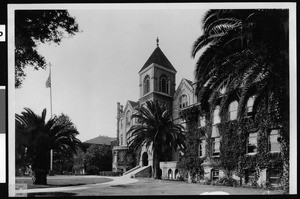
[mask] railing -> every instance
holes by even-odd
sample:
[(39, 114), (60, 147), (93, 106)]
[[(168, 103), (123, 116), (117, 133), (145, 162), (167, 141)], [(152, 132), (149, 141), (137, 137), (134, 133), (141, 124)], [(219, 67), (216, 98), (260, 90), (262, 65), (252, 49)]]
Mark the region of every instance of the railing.
[(142, 167), (139, 165), (123, 173), (123, 175), (125, 175), (132, 172), (133, 171), (138, 169)]

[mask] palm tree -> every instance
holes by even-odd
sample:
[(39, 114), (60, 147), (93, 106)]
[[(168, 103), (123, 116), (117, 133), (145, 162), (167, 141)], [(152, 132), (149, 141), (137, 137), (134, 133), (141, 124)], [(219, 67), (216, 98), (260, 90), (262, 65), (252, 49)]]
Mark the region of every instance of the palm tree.
[(78, 148), (83, 146), (80, 140), (76, 138), (79, 133), (71, 121), (63, 115), (59, 117), (56, 116), (52, 117), (47, 121), (45, 121), (46, 115), (46, 109), (43, 110), (41, 116), (37, 115), (30, 108), (26, 108), (20, 115), (16, 114), (16, 146), (27, 150), (25, 155), (31, 162), (33, 173), (34, 174), (33, 181), (34, 184), (47, 184), (47, 173), (49, 172), (50, 156), (50, 150), (52, 149), (56, 151), (62, 151), (66, 150), (75, 153)]
[[(201, 103), (201, 108), (205, 111), (212, 111), (216, 104), (220, 102), (221, 113), (223, 113), (233, 96), (239, 98), (239, 120), (243, 119), (246, 101), (254, 92), (256, 96), (254, 108), (258, 106), (262, 101), (269, 102), (271, 97), (275, 102), (276, 106), (274, 109), (277, 120), (276, 125), (281, 127), (281, 141), (283, 148), (282, 153), (286, 185), (286, 189), (288, 189), (288, 163), (289, 129), (288, 131), (289, 121), (289, 90), (288, 79), (289, 75), (288, 44), (288, 10), (211, 10), (207, 12), (203, 20), (203, 28), (204, 32), (195, 42), (192, 49), (192, 57), (195, 57), (200, 50), (204, 51), (197, 61), (195, 72), (195, 76), (197, 83), (196, 92)], [(226, 89), (226, 93), (221, 93), (222, 89)]]
[(249, 90), (248, 85), (253, 85), (253, 82), (260, 84), (259, 91), (265, 91), (266, 87), (270, 87), (272, 83), (276, 83), (279, 79), (286, 86), (287, 82), (286, 79), (288, 71), (284, 64), (289, 64), (285, 53), (288, 48), (288, 42), (287, 33), (284, 26), (287, 21), (287, 12), (280, 10), (209, 10), (203, 20), (203, 24), (204, 33), (196, 40), (192, 49), (192, 57), (195, 57), (200, 50), (204, 49), (203, 53), (200, 57), (196, 65), (195, 76), (197, 83), (197, 92), (204, 107), (207, 106), (207, 102), (211, 102), (218, 98), (221, 90), (226, 87), (227, 91), (238, 91), (242, 86), (244, 92)]
[(179, 124), (174, 124), (172, 113), (167, 104), (161, 104), (157, 101), (151, 101), (146, 102), (145, 106), (142, 106), (137, 109), (137, 113), (132, 115), (132, 119), (135, 118), (139, 120), (139, 124), (133, 125), (127, 133), (127, 139), (130, 150), (136, 151), (140, 147), (145, 145), (147, 148), (152, 146), (153, 154), (153, 170), (152, 177), (158, 178), (160, 177), (158, 173), (159, 167), (159, 162), (163, 160), (163, 154), (171, 148), (176, 150), (180, 148), (185, 148), (185, 134), (183, 130), (183, 126)]

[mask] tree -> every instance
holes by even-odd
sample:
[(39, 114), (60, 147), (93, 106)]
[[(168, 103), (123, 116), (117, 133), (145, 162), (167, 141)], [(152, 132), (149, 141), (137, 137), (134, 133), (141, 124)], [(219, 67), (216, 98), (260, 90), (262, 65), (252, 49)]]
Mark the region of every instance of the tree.
[(84, 158), (85, 152), (83, 150), (79, 149), (77, 153), (73, 158), (73, 172), (76, 174), (81, 173), (82, 170), (85, 169), (84, 164)]
[(37, 115), (29, 108), (25, 108), (25, 110), (20, 115), (16, 113), (16, 146), (25, 149), (26, 147), (26, 155), (30, 161), (29, 163), (32, 165), (33, 175), (33, 184), (47, 184), (47, 173), (49, 172), (50, 162), (50, 150), (52, 149), (58, 152), (62, 152), (66, 151), (71, 152), (75, 154), (77, 149), (82, 147), (82, 144), (80, 140), (75, 137), (80, 133), (74, 128), (73, 123), (69, 120), (67, 120), (63, 117), (59, 117), (55, 116), (51, 117), (48, 121), (45, 121), (46, 115), (46, 109), (43, 110), (41, 116)]
[(72, 172), (73, 167), (74, 163), (74, 153), (68, 150), (63, 150), (61, 151), (53, 151), (53, 170), (55, 173), (62, 174), (65, 172)]
[(87, 173), (90, 174), (98, 175), (100, 171), (111, 171), (112, 169), (112, 150), (110, 146), (104, 145), (98, 145), (92, 144), (87, 150), (84, 156), (83, 161), (86, 168)]
[(15, 13), (15, 87), (20, 88), (23, 81), (26, 75), (24, 71), (26, 66), (32, 66), (35, 70), (42, 69), (46, 69), (46, 61), (44, 57), (38, 53), (36, 48), (39, 43), (53, 42), (59, 45), (66, 32), (69, 35), (74, 35), (78, 30), (78, 25), (73, 17), (70, 16), (67, 10), (16, 10)]
[(185, 134), (182, 125), (178, 124), (174, 124), (172, 115), (172, 111), (170, 109), (167, 104), (161, 104), (157, 101), (146, 101), (145, 106), (137, 107), (137, 113), (132, 115), (132, 119), (137, 118), (140, 124), (133, 125), (127, 133), (127, 137), (129, 148), (130, 150), (137, 151), (139, 147), (144, 146), (148, 147), (152, 146), (153, 155), (153, 159), (154, 163), (152, 176), (159, 179), (158, 169), (159, 171), (159, 162), (163, 160), (167, 157), (163, 157), (166, 153), (168, 151), (172, 148), (176, 150), (180, 148), (185, 148)]
[(239, 114), (238, 122), (244, 118), (245, 109), (245, 105), (249, 97), (255, 93), (256, 99), (254, 103), (254, 109), (261, 103), (266, 103), (271, 111), (268, 116), (273, 118), (273, 126), (278, 127), (281, 131), (282, 157), (284, 161), (285, 191), (288, 192), (289, 158), (288, 150), (289, 146), (289, 86), (288, 79), (289, 75), (288, 44), (288, 10), (278, 10), (212, 10), (208, 11), (203, 20), (203, 28), (204, 32), (195, 42), (193, 46), (192, 53), (193, 58), (202, 49), (204, 50), (196, 65), (195, 76), (197, 83), (196, 92), (201, 103), (201, 108), (206, 111), (211, 111), (219, 102), (221, 109), (221, 114), (224, 114), (229, 103), (234, 97), (239, 100)]

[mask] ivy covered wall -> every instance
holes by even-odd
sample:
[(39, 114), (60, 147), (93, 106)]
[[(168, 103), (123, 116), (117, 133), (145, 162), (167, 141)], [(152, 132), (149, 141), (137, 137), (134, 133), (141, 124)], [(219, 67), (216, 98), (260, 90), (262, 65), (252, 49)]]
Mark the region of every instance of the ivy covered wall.
[[(253, 116), (249, 116), (239, 117), (235, 120), (230, 121), (229, 118), (228, 109), (223, 108), (221, 114), (221, 123), (216, 125), (219, 130), (220, 139), (220, 155), (217, 157), (212, 157), (212, 141), (211, 137), (212, 129), (212, 113), (205, 113), (206, 119), (206, 125), (203, 127), (198, 127), (198, 118), (200, 114), (203, 114), (198, 106), (193, 106), (181, 111), (180, 115), (187, 123), (187, 138), (186, 136), (187, 147), (179, 164), (181, 169), (183, 169), (193, 177), (200, 174), (203, 175), (203, 169), (201, 165), (204, 162), (208, 162), (214, 168), (222, 170), (227, 177), (232, 177), (233, 174), (240, 177), (245, 178), (245, 171), (248, 169), (253, 169), (259, 171), (263, 169), (276, 168), (282, 171), (283, 169), (283, 158), (287, 157), (281, 153), (272, 153), (269, 149), (269, 133), (274, 129), (279, 130), (280, 133), (279, 140), (280, 143), (284, 132), (287, 133), (281, 121), (274, 112), (276, 112), (276, 104), (269, 99), (263, 100), (257, 105)], [(257, 153), (249, 155), (246, 150), (249, 136), (250, 133), (257, 133)], [(204, 138), (206, 141), (205, 157), (201, 159), (198, 155), (198, 150), (200, 138)], [(285, 146), (281, 144), (281, 150), (288, 150)], [(256, 179), (259, 177), (259, 172), (257, 172)]]

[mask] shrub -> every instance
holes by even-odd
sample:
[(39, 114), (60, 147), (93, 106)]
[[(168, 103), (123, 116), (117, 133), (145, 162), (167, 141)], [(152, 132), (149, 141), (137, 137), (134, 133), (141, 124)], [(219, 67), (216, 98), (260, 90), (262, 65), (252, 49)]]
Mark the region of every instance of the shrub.
[(200, 184), (205, 185), (210, 185), (212, 181), (210, 181), (212, 180), (206, 177), (204, 179), (199, 181)]
[(177, 179), (179, 181), (185, 181), (185, 178), (184, 177), (180, 175)]
[(224, 177), (222, 178), (221, 178), (215, 182), (216, 185), (223, 186), (231, 186), (236, 187), (238, 185), (238, 181), (234, 179), (231, 177)]
[(111, 171), (103, 171), (99, 172), (99, 175), (102, 176), (121, 176), (123, 173), (124, 172), (118, 171), (117, 172)]
[(84, 155), (83, 160), (84, 164), (86, 168), (86, 172), (89, 174), (96, 175), (98, 175), (100, 171), (111, 171), (112, 169), (112, 163), (111, 165), (112, 159), (112, 151), (110, 147), (111, 146), (101, 145), (96, 145), (94, 144), (89, 147)]
[(281, 184), (280, 182), (278, 186), (272, 186), (270, 182), (267, 181), (263, 183), (260, 185), (260, 188), (264, 189), (273, 190), (283, 190), (283, 185), (282, 181)]
[(54, 176), (55, 174), (56, 173), (52, 170), (49, 170), (49, 176)]

